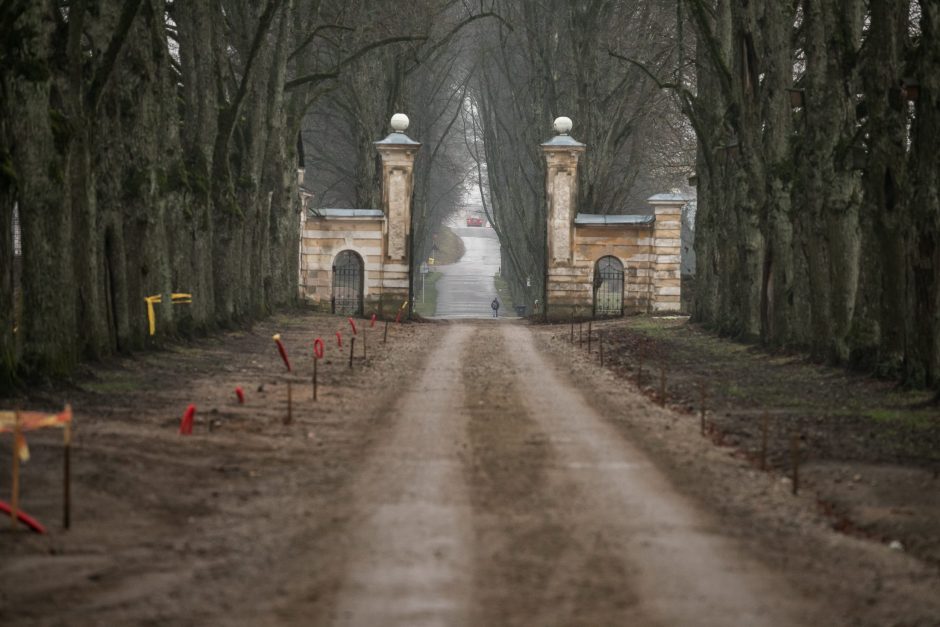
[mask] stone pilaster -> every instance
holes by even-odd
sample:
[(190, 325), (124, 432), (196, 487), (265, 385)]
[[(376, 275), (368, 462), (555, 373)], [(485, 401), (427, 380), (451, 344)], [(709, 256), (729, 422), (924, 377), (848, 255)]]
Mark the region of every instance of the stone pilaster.
[(681, 215), (683, 206), (688, 202), (687, 198), (678, 194), (659, 194), (649, 199), (655, 214), (651, 251), (652, 292), (650, 304), (652, 311), (680, 311), (681, 285), (680, 263), (681, 253)]

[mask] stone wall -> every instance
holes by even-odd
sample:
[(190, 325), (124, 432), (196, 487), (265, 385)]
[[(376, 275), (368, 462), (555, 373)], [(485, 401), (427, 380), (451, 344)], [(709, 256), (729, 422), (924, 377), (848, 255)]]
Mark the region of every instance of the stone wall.
[(410, 288), (411, 205), (414, 160), (420, 145), (403, 133), (408, 125), (408, 117), (397, 113), (391, 120), (393, 132), (375, 145), (382, 162), (382, 209), (320, 209), (304, 211), (301, 224), (300, 278), (302, 299), (326, 311), (332, 310), (333, 265), (336, 255), (348, 249), (358, 254), (364, 265), (363, 290), (363, 314), (376, 313), (383, 317), (393, 317), (408, 299)]
[[(301, 275), (302, 295), (304, 300), (325, 311), (330, 311), (332, 294), (332, 264), (337, 255), (344, 250), (351, 250), (359, 254), (364, 263), (364, 303), (370, 304), (381, 291), (384, 254), (384, 217), (368, 219), (345, 219), (312, 216), (307, 218), (302, 234), (301, 247)], [(407, 273), (404, 280), (407, 286)]]
[(550, 320), (593, 317), (595, 296), (594, 277), (597, 262), (606, 255), (619, 259), (624, 270), (623, 309), (624, 313), (649, 311), (664, 312), (680, 311), (681, 210), (690, 199), (678, 194), (659, 194), (649, 199), (654, 214), (612, 215), (584, 214), (578, 212), (577, 174), (579, 162), (587, 147), (570, 136), (571, 120), (563, 117), (555, 120), (557, 136), (541, 145), (546, 164), (547, 234), (547, 260), (545, 294), (545, 315)]
[(593, 286), (595, 263), (604, 256), (613, 256), (620, 260), (624, 269), (624, 313), (646, 312), (649, 306), (651, 261), (650, 248), (652, 241), (652, 225), (624, 226), (620, 225), (603, 227), (576, 227), (575, 233), (576, 245), (581, 264), (589, 272), (585, 278), (588, 290), (586, 294), (589, 306), (593, 306)]
[(594, 275), (596, 264), (602, 257), (613, 256), (621, 261), (624, 271), (624, 313), (661, 312), (678, 312), (680, 308), (681, 283), (679, 265), (679, 221), (685, 197), (659, 194), (651, 199), (655, 218), (648, 224), (573, 225), (572, 256), (568, 263), (550, 260), (547, 285), (548, 317), (557, 320), (592, 317), (594, 311)]

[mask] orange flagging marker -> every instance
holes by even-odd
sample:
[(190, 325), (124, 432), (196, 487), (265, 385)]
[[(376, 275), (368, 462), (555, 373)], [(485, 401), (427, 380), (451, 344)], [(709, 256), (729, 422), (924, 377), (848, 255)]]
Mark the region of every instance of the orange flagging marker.
[(18, 520), (24, 523), (38, 533), (45, 533), (42, 525), (19, 510), (19, 489), (20, 463), (29, 461), (30, 455), (24, 432), (46, 428), (63, 428), (64, 469), (63, 486), (63, 525), (68, 530), (70, 523), (70, 460), (71, 434), (73, 417), (70, 405), (66, 405), (63, 411), (56, 414), (38, 412), (0, 411), (0, 433), (9, 432), (13, 433), (13, 461), (11, 495), (11, 502), (8, 506), (4, 503), (0, 511), (9, 514), (11, 518), (11, 524), (15, 527)]

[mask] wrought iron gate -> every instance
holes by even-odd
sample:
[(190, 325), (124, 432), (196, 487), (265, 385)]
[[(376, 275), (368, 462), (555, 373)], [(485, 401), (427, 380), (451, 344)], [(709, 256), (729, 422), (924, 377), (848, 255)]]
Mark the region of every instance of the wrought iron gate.
[(616, 316), (621, 316), (623, 312), (624, 275), (622, 263), (616, 257), (606, 256), (599, 259), (595, 267), (594, 282), (594, 313), (595, 317)]
[(348, 315), (357, 315), (362, 314), (364, 277), (363, 261), (358, 254), (352, 251), (347, 250), (341, 252), (336, 258), (332, 267), (333, 276), (332, 281), (332, 309), (333, 313)]

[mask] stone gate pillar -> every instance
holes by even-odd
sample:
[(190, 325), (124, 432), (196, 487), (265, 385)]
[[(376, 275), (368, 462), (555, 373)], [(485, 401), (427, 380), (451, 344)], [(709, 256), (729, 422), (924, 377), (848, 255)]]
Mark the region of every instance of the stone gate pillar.
[(393, 315), (409, 297), (411, 238), (411, 223), (414, 161), (420, 144), (403, 133), (410, 125), (407, 115), (396, 113), (391, 120), (392, 133), (375, 144), (382, 161), (382, 209), (385, 215), (385, 227), (383, 235), (382, 269), (379, 290), (379, 312), (384, 315)]
[(590, 315), (592, 307), (590, 287), (585, 288), (583, 273), (574, 267), (572, 246), (574, 218), (577, 212), (578, 184), (578, 162), (587, 147), (568, 135), (572, 125), (568, 117), (558, 117), (554, 123), (556, 136), (541, 145), (546, 161), (546, 190), (547, 210), (545, 313), (548, 319), (565, 319)]
[(650, 258), (652, 275), (651, 280), (651, 298), (650, 307), (652, 311), (663, 311), (676, 312), (680, 311), (681, 287), (680, 262), (681, 258), (681, 220), (682, 210), (689, 200), (686, 196), (676, 193), (654, 195), (648, 200), (654, 211), (655, 219)]

